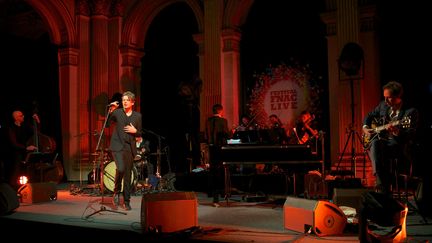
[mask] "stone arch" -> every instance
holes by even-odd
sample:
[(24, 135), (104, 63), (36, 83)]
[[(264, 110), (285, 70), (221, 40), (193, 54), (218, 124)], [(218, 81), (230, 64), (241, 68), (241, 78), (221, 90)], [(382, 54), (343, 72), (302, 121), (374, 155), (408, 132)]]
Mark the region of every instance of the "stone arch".
[(76, 43), (74, 23), (73, 18), (64, 3), (60, 1), (47, 1), (31, 0), (27, 0), (27, 3), (35, 9), (39, 14), (45, 23), (48, 27), (49, 35), (52, 42), (53, 43), (62, 47), (76, 47)]
[(229, 1), (228, 4), (225, 9), (225, 13), (223, 22), (224, 28), (237, 28), (243, 24), (245, 22), (249, 12), (250, 7), (252, 6), (254, 1), (252, 0), (241, 0), (239, 1)]
[(126, 46), (138, 49), (143, 49), (146, 36), (149, 27), (155, 17), (159, 14), (162, 9), (171, 4), (178, 2), (184, 2), (190, 7), (194, 14), (196, 18), (199, 32), (202, 32), (203, 28), (203, 12), (198, 0), (170, 0), (154, 1), (150, 0), (148, 1), (139, 1), (137, 5), (134, 9), (128, 16), (124, 23), (122, 36), (121, 39), (121, 46)]
[[(57, 59), (59, 74), (60, 103), (65, 104), (74, 103), (74, 94), (76, 90), (77, 66), (79, 51), (77, 50), (78, 46), (76, 35), (76, 29), (74, 25), (74, 13), (71, 7), (60, 0), (45, 1), (33, 0), (26, 0), (29, 5), (38, 13), (46, 26), (51, 43), (58, 46), (58, 59)], [(72, 174), (72, 162), (75, 154), (78, 154), (79, 146), (78, 141), (75, 142), (70, 139), (70, 134), (75, 134), (79, 133), (78, 127), (73, 125), (76, 123), (70, 121), (78, 120), (78, 114), (72, 111), (79, 109), (64, 107), (60, 107), (61, 127), (62, 131), (67, 132), (62, 135), (62, 156), (64, 161), (64, 168), (67, 178)]]

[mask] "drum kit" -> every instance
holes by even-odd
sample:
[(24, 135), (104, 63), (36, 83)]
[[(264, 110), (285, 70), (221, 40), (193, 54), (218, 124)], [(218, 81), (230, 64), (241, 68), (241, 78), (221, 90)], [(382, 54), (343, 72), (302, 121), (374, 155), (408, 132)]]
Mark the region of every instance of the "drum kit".
[[(175, 178), (174, 173), (171, 173), (170, 163), (168, 157), (168, 145), (164, 150), (166, 151), (161, 153), (161, 141), (163, 137), (149, 130), (146, 130), (147, 133), (152, 134), (158, 137), (158, 143), (157, 152), (153, 153), (150, 153), (149, 141), (139, 137), (136, 142), (137, 154), (134, 159), (131, 178), (132, 193), (140, 193), (152, 192), (156, 190), (173, 191)], [(104, 192), (113, 193), (115, 181), (116, 165), (115, 161), (111, 158), (111, 154), (108, 149), (96, 149), (97, 152), (90, 154), (94, 157), (93, 164), (93, 169), (88, 175), (88, 184), (93, 184), (93, 188), (104, 194)], [(167, 174), (161, 177), (161, 158), (163, 154), (166, 155), (169, 170)], [(149, 157), (156, 158), (156, 166), (154, 166)], [(98, 145), (95, 147), (99, 148), (102, 132), (99, 135)]]
[[(90, 154), (95, 158), (93, 161), (93, 170), (89, 172), (88, 179), (88, 183), (90, 184), (94, 183), (97, 189), (103, 189), (110, 193), (114, 192), (115, 175), (117, 167), (115, 161), (111, 157), (109, 150), (104, 150), (102, 155), (98, 152)], [(131, 177), (131, 185), (133, 189), (132, 192), (140, 192), (151, 189), (150, 178), (153, 174), (153, 164), (149, 160), (151, 153), (149, 153), (150, 149), (149, 150), (148, 144), (137, 143), (137, 154), (134, 160)], [(103, 167), (99, 162), (100, 158), (102, 158)], [(102, 183), (100, 183), (99, 179), (102, 179)], [(101, 168), (103, 168), (103, 173), (101, 172)], [(122, 188), (123, 191), (123, 185)]]

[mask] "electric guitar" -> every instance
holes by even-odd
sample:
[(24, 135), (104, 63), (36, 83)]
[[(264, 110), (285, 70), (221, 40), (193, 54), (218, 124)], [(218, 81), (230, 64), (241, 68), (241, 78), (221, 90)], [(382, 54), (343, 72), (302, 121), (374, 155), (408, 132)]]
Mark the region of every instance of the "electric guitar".
[(372, 129), (375, 131), (371, 134), (363, 134), (363, 145), (364, 149), (369, 149), (373, 140), (380, 137), (379, 134), (383, 131), (387, 130), (389, 127), (394, 126), (401, 126), (402, 128), (406, 128), (410, 126), (411, 122), (411, 121), (410, 117), (406, 116), (399, 120), (392, 121), (386, 124), (380, 126), (376, 126), (373, 122), (372, 127)]

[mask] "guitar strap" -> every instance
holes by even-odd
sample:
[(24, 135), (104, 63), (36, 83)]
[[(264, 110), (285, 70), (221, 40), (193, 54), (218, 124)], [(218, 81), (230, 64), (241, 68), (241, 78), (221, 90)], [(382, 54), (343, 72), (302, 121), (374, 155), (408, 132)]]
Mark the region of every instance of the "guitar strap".
[(393, 121), (397, 120), (398, 116), (398, 113), (400, 113), (396, 110), (391, 109), (390, 116), (390, 120)]

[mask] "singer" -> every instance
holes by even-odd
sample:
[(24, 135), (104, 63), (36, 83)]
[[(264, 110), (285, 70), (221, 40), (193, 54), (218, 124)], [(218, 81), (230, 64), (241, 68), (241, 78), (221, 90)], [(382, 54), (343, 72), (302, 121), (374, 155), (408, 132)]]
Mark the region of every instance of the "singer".
[[(111, 102), (109, 110), (110, 114), (109, 120), (111, 124), (116, 124), (110, 141), (109, 149), (111, 150), (116, 165), (116, 169), (112, 202), (116, 209), (120, 203), (120, 193), (123, 192), (124, 208), (126, 210), (131, 210), (130, 200), (132, 187), (131, 182), (131, 178), (134, 160), (137, 153), (136, 139), (142, 136), (142, 114), (132, 109), (135, 103), (135, 94), (127, 90), (122, 97), (122, 102), (123, 108), (118, 110), (119, 104), (115, 102)], [(123, 182), (123, 191), (122, 190), (122, 180)]]

